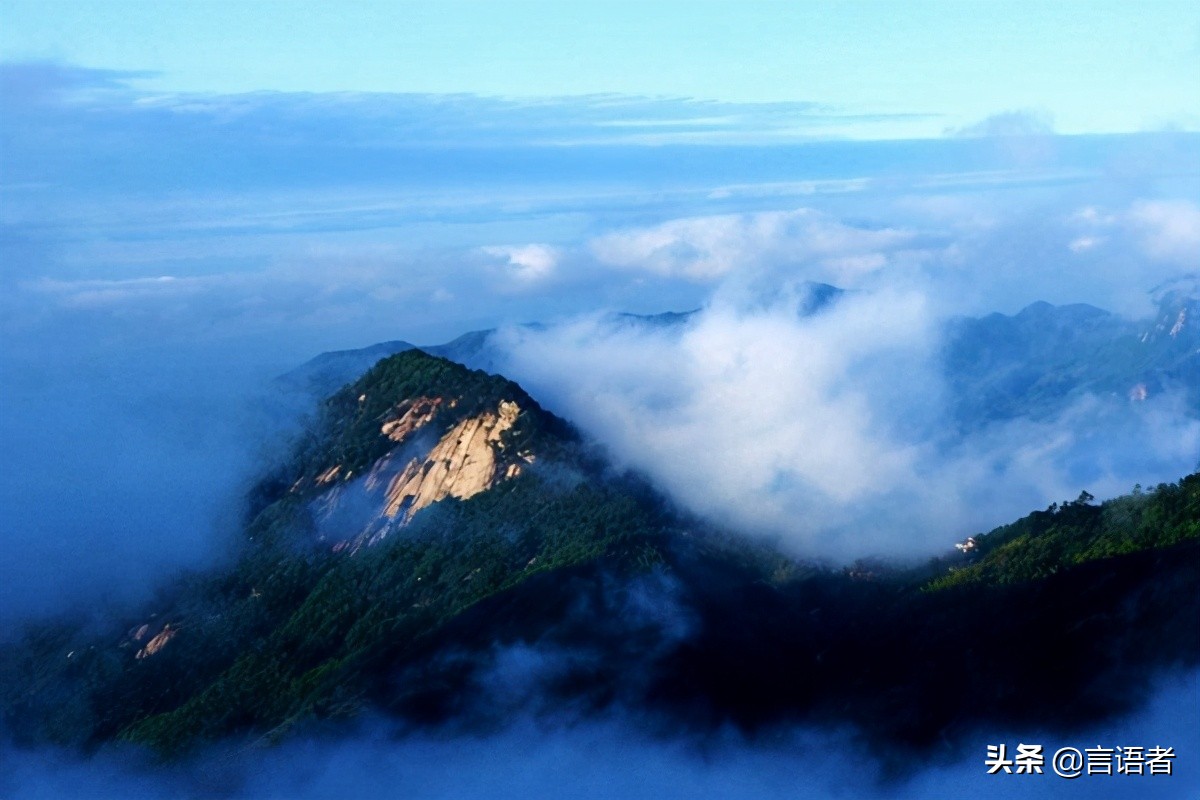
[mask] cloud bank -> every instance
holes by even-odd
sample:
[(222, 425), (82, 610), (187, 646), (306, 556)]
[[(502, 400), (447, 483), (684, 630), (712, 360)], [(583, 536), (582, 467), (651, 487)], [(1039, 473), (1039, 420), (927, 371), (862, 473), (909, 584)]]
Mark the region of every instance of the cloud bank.
[(600, 263), (623, 269), (638, 270), (700, 282), (710, 282), (737, 270), (749, 270), (781, 262), (797, 264), (812, 263), (812, 277), (848, 285), (856, 284), (861, 274), (875, 271), (885, 266), (889, 255), (920, 249), (922, 241), (913, 231), (850, 225), (807, 208), (788, 211), (699, 217), (673, 220), (647, 228), (619, 230), (596, 237), (589, 242), (590, 251)]
[(764, 297), (730, 286), (680, 328), (633, 326), (595, 317), (548, 329), (512, 328), (497, 335), (501, 369), (610, 449), (620, 463), (644, 473), (688, 509), (737, 529), (779, 536), (796, 554), (845, 560), (861, 556), (931, 554), (972, 533), (998, 525), (1028, 511), (1074, 497), (1084, 488), (1101, 497), (1127, 492), (1135, 483), (1174, 479), (1194, 469), (1200, 456), (1200, 423), (1176, 396), (1161, 395), (1135, 407), (1125, 398), (1082, 397), (1049, 419), (1023, 418), (980, 423), (964, 430), (955, 416), (943, 356), (947, 326), (927, 292), (883, 287), (848, 294), (812, 314), (811, 284), (796, 284)]
[[(852, 736), (796, 729), (779, 731), (768, 740), (750, 742), (730, 730), (702, 739), (656, 735), (629, 718), (609, 718), (587, 722), (523, 717), (489, 733), (469, 735), (447, 731), (399, 734), (387, 723), (365, 723), (334, 738), (302, 738), (271, 749), (221, 749), (168, 770), (148, 764), (137, 752), (103, 752), (86, 761), (55, 751), (0, 751), (7, 769), (0, 776), (0, 792), (14, 800), (53, 797), (193, 797), (332, 798), (348, 797), (473, 798), (656, 798), (686, 795), (720, 798), (896, 798), (900, 800), (933, 800), (951, 793), (979, 798), (1144, 798), (1148, 800), (1187, 797), (1200, 789), (1200, 774), (1192, 757), (1200, 751), (1197, 729), (1178, 710), (1193, 705), (1199, 686), (1193, 674), (1164, 681), (1157, 698), (1139, 714), (1070, 735), (1032, 731), (996, 731), (976, 737), (937, 764), (913, 764), (898, 777), (881, 773), (878, 756)], [(1073, 781), (1051, 775), (986, 775), (986, 744), (1033, 740), (1046, 748), (1138, 745), (1174, 747), (1177, 755), (1172, 776), (1085, 776)]]

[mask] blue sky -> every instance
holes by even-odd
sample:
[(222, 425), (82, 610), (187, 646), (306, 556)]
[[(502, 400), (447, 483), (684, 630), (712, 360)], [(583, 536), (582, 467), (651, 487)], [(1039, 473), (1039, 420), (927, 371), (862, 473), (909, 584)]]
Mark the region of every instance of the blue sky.
[(710, 2), (468, 3), (159, 2), (6, 0), (0, 7), (0, 60), (46, 60), (93, 68), (154, 72), (138, 84), (149, 91), (235, 93), (261, 90), (456, 93), (525, 97), (615, 93), (741, 102), (809, 101), (856, 113), (921, 114), (928, 117), (870, 129), (869, 136), (935, 135), (1006, 110), (1033, 110), (1052, 120), (1056, 130), (1069, 133), (1200, 127), (1196, 74), (1200, 76), (1200, 5), (1190, 2), (920, 2), (714, 3)]
[[(919, 240), (979, 246), (985, 221), (999, 232), (980, 262), (1029, 263), (1025, 271), (983, 269), (990, 282), (959, 280), (965, 308), (1013, 310), (1032, 300), (1084, 300), (1127, 309), (1131, 287), (1143, 293), (1166, 267), (1130, 270), (1112, 236), (1087, 239), (1112, 246), (1068, 251), (1086, 282), (1042, 267), (1082, 234), (1073, 221), (1083, 208), (1145, 250), (1140, 208), (1187, 243), (1197, 196), (1200, 50), (1200, 7), (1190, 3), (580, 3), (30, 2), (2, 0), (0, 4), (0, 280), (15, 320), (87, 313), (94, 323), (210, 335), (216, 330), (288, 331), (289, 357), (398, 336), (433, 342), (472, 328), (605, 307), (648, 312), (697, 306), (712, 290), (690, 270), (613, 268), (613, 231), (697, 230), (700, 221), (732, 214), (789, 214), (808, 207), (856, 230), (903, 228)], [(1174, 245), (1153, 251), (1172, 271), (1188, 261)], [(743, 243), (747, 251), (793, 257), (780, 243)], [(400, 325), (388, 311), (397, 303), (407, 308)], [(798, 263), (813, 278), (840, 278)]]

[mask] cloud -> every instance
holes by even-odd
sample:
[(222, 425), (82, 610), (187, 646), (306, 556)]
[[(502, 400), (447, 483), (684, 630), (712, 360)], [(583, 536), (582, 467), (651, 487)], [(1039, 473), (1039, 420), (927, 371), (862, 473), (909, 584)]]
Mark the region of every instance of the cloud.
[(133, 602), (145, 602), (182, 568), (221, 563), (235, 552), (244, 492), (281, 450), (300, 415), (298, 406), (270, 393), (256, 359), (264, 356), (258, 345), (243, 341), (225, 348), (149, 337), (136, 345), (114, 348), (110, 331), (88, 321), (70, 336), (60, 333), (40, 346), (9, 336), (0, 358), (5, 413), (0, 416), (0, 447), (14, 466), (0, 483), (0, 526), (7, 558), (0, 562), (0, 629), (6, 637), (19, 631), (18, 621), (71, 609), (85, 618)]
[(85, 309), (124, 305), (144, 299), (187, 296), (200, 292), (220, 280), (212, 278), (182, 278), (166, 275), (152, 277), (123, 279), (88, 279), (68, 281), (45, 278), (29, 284), (26, 288), (35, 292), (55, 297), (67, 308)]
[(543, 244), (528, 244), (520, 246), (492, 246), (481, 248), (485, 254), (505, 260), (508, 267), (507, 273), (520, 283), (529, 284), (540, 282), (552, 276), (559, 262), (561, 255), (559, 249)]
[(1173, 261), (1195, 268), (1200, 266), (1200, 207), (1192, 202), (1180, 200), (1170, 201), (1159, 200), (1155, 201), (1142, 200), (1134, 204), (1127, 213), (1127, 221), (1140, 234), (1144, 249), (1150, 256), (1167, 261)]
[(812, 264), (812, 279), (834, 281), (844, 285), (855, 285), (861, 276), (883, 268), (894, 253), (919, 249), (923, 242), (915, 231), (849, 225), (816, 211), (802, 208), (797, 210), (711, 216), (676, 219), (648, 227), (619, 230), (593, 238), (587, 245), (598, 262), (621, 269), (638, 270), (700, 282), (711, 282), (737, 270), (755, 270), (772, 263)]
[[(276, 251), (236, 270), (227, 252), (198, 268), (180, 255), (202, 251), (209, 239), (168, 231), (155, 238), (92, 242), (70, 262), (13, 263), (2, 302), (7, 355), (55, 363), (71, 352), (72, 369), (92, 357), (101, 371), (113, 356), (156, 342), (165, 363), (208, 349), (209, 357), (281, 372), (314, 352), (399, 338), (430, 344), (507, 320), (547, 320), (606, 305), (646, 312), (707, 306), (682, 335), (622, 333), (589, 318), (541, 336), (517, 333), (506, 370), (695, 510), (748, 529), (788, 533), (796, 547), (839, 556), (906, 547), (886, 539), (856, 540), (853, 529), (887, 508), (911, 508), (887, 519), (891, 530), (920, 530), (911, 547), (937, 547), (956, 536), (1090, 489), (1097, 495), (1179, 475), (1195, 466), (1185, 451), (1197, 446), (1184, 414), (1157, 397), (1135, 419), (1113, 417), (1112, 431), (1147, 431), (1148, 448), (1121, 432), (1106, 445), (1084, 435), (1106, 411), (1102, 405), (1082, 406), (1054, 422), (1013, 423), (956, 443), (943, 441), (937, 428), (946, 386), (937, 364), (941, 322), (948, 313), (1015, 309), (1034, 300), (1101, 302), (1114, 293), (1144, 298), (1149, 287), (1186, 269), (1196, 207), (1188, 201), (1143, 198), (1120, 204), (1078, 203), (1073, 193), (1052, 212), (991, 195), (982, 199), (955, 190), (955, 203), (916, 203), (871, 193), (846, 198), (840, 214), (813, 208), (688, 216), (592, 234), (594, 222), (572, 244), (486, 245), (408, 253), (384, 236), (313, 234), (297, 242), (241, 233), (227, 241)], [(10, 454), (38, 465), (28, 480), (56, 484), (55, 465), (40, 458), (41, 439), (16, 432), (20, 425), (52, 427), (54, 423), (35, 414), (12, 423)], [(794, 318), (806, 292), (801, 279), (822, 279), (858, 290), (845, 303), (806, 321)], [(87, 381), (62, 379), (55, 390), (81, 397), (94, 389)], [(1083, 452), (1093, 452), (1104, 469), (1079, 471)], [(12, 496), (25, 518), (37, 513), (15, 488)], [(170, 460), (151, 440), (139, 442), (150, 458)], [(131, 275), (91, 268), (95, 261), (122, 265)], [(1120, 464), (1121, 447), (1150, 456)], [(62, 413), (86, 419), (90, 412), (70, 407)], [(96, 448), (122, 445), (100, 436)], [(187, 377), (172, 373), (187, 394)]]
[(1192, 199), (1178, 198), (1151, 199), (1142, 197), (1120, 205), (1086, 205), (1068, 216), (1059, 234), (1077, 262), (1063, 275), (1072, 274), (1078, 276), (1080, 287), (1091, 291), (1098, 287), (1109, 290), (1108, 304), (1132, 314), (1146, 314), (1150, 312), (1148, 289), (1188, 277), (1194, 277), (1200, 267), (1200, 207)]
[(1024, 136), (1048, 136), (1054, 133), (1052, 115), (1046, 110), (1014, 110), (993, 114), (978, 122), (948, 132), (952, 135), (971, 138), (1019, 137)]
[(47, 61), (0, 62), (0, 105), (9, 113), (60, 102), (69, 97), (77, 99), (90, 96), (94, 100), (100, 99), (96, 92), (129, 92), (131, 82), (157, 76), (157, 72), (84, 68), (79, 66)]
[[(13, 800), (52, 797), (220, 797), (309, 798), (365, 797), (476, 798), (491, 800), (571, 797), (636, 799), (686, 796), (762, 800), (803, 797), (818, 800), (849, 797), (920, 800), (962, 795), (985, 800), (1088, 798), (1155, 800), (1188, 796), (1200, 787), (1200, 774), (1186, 756), (1200, 749), (1200, 731), (1180, 709), (1194, 707), (1200, 685), (1194, 672), (1165, 681), (1142, 712), (1095, 727), (1070, 733), (1006, 729), (972, 732), (962, 746), (934, 762), (920, 762), (913, 753), (896, 754), (907, 774), (887, 777), (878, 763), (883, 755), (849, 734), (788, 728), (753, 741), (729, 729), (704, 738), (665, 735), (648, 729), (629, 715), (583, 721), (521, 717), (482, 735), (448, 731), (400, 732), (381, 720), (364, 721), (334, 737), (298, 737), (276, 747), (217, 748), (166, 768), (129, 749), (104, 750), (86, 759), (63, 751), (0, 749), (6, 768), (0, 776), (0, 793)], [(1019, 776), (988, 775), (983, 761), (989, 744), (1019, 741), (1041, 743), (1048, 754), (1063, 746), (1172, 746), (1177, 754), (1172, 776), (1087, 776), (1067, 781), (1052, 774)]]
[(1197, 207), (1190, 197), (1166, 193), (1158, 197), (1143, 184), (1118, 189), (1115, 183), (1103, 182), (1081, 186), (1066, 185), (1022, 198), (1009, 190), (947, 192), (936, 187), (910, 192), (894, 203), (884, 199), (871, 207), (874, 217), (890, 228), (919, 231), (930, 246), (894, 253), (882, 269), (862, 275), (862, 286), (905, 280), (930, 290), (932, 300), (947, 313), (979, 315), (999, 310), (1010, 314), (1039, 299), (1057, 304), (1087, 303), (1137, 319), (1154, 313), (1151, 288), (1195, 272), (1198, 262), (1194, 230)]
[(1162, 395), (1139, 406), (1085, 396), (1048, 418), (998, 421), (959, 431), (953, 417), (949, 384), (941, 360), (946, 328), (927, 292), (883, 287), (849, 294), (815, 314), (800, 317), (796, 310), (809, 306), (799, 283), (768, 296), (748, 295), (735, 286), (721, 292), (682, 328), (636, 327), (591, 317), (558, 327), (506, 330), (497, 336), (501, 370), (607, 447), (619, 463), (643, 473), (685, 507), (722, 525), (779, 538), (798, 555), (846, 560), (869, 555), (910, 555), (936, 553), (957, 539), (1089, 490), (1101, 497), (1125, 492), (1135, 483), (1175, 479), (1194, 468), (1200, 449), (1200, 425), (1177, 398)]
[(1081, 253), (1092, 249), (1102, 244), (1104, 240), (1103, 237), (1089, 236), (1080, 236), (1070, 241), (1067, 248), (1074, 253)]
[(992, 150), (992, 157), (1007, 163), (1011, 168), (1028, 169), (1044, 167), (1057, 161), (1061, 138), (1054, 135), (1052, 115), (1046, 110), (1025, 109), (1001, 112), (990, 116), (976, 123), (955, 129), (949, 129), (945, 132), (953, 138), (963, 140), (976, 140), (979, 147)]
[(1074, 213), (1070, 219), (1080, 229), (1092, 232), (1080, 238), (1088, 244), (1081, 249), (1089, 249), (1103, 242), (1102, 232), (1114, 231), (1123, 235), (1116, 244), (1135, 245), (1143, 257), (1193, 270), (1200, 261), (1200, 206), (1188, 199), (1137, 199), (1125, 208), (1107, 209), (1089, 205)]
[[(945, 318), (979, 297), (989, 311), (1005, 298), (1067, 300), (1118, 290), (1143, 296), (1158, 274), (1176, 274), (1183, 262), (1158, 263), (1145, 250), (1151, 242), (1187, 244), (1194, 205), (1136, 200), (1113, 211), (1097, 205), (1034, 220), (1009, 210), (986, 209), (993, 222), (979, 225), (980, 207), (964, 200), (952, 206), (878, 206), (886, 225), (811, 209), (687, 217), (593, 236), (581, 246), (483, 245), (471, 259), (412, 257), (388, 247), (324, 245), (257, 271), (119, 278), (40, 278), (19, 283), (6, 298), (8, 334), (60, 342), (78, 328), (121, 348), (148, 335), (191, 348), (197, 336), (256, 342), (259, 352), (280, 339), (303, 360), (303, 340), (320, 350), (397, 338), (440, 341), (394, 328), (396, 308), (407, 308), (406, 321), (439, 318), (447, 340), (470, 328), (457, 320), (480, 314), (485, 328), (496, 320), (495, 297), (512, 290), (530, 299), (518, 318), (547, 320), (557, 311), (593, 307), (613, 288), (651, 279), (648, 311), (661, 311), (670, 282), (704, 286), (705, 309), (681, 332), (615, 329), (595, 316), (541, 332), (509, 331), (501, 369), (612, 449), (622, 463), (646, 472), (688, 508), (739, 528), (787, 537), (796, 550), (843, 558), (878, 552), (924, 552), (1087, 488), (1100, 496), (1180, 475), (1194, 467), (1197, 438), (1186, 411), (1157, 396), (1133, 415), (1113, 412), (1103, 401), (1082, 401), (1053, 420), (1013, 421), (974, 431), (965, 440), (946, 439), (947, 385), (938, 361)], [(835, 306), (808, 319), (796, 315), (807, 303), (806, 278), (822, 278), (857, 290)], [(1131, 272), (1128, 256), (1142, 252), (1147, 266)], [(1103, 442), (1087, 432), (1102, 423), (1109, 435)], [(575, 306), (552, 305), (566, 292)]]
[[(715, 144), (780, 142), (878, 135), (909, 125), (919, 130), (941, 115), (922, 113), (865, 113), (828, 104), (802, 101), (755, 103), (710, 101), (676, 97), (599, 94), (518, 99), (464, 93), (446, 94), (343, 92), (252, 92), (236, 94), (152, 92), (136, 88), (137, 80), (157, 76), (154, 72), (92, 69), (46, 61), (0, 62), (0, 96), (7, 109), (54, 111), (70, 106), (87, 113), (95, 126), (123, 125), (130, 140), (142, 140), (152, 127), (191, 132), (193, 145), (213, 137), (243, 147), (249, 144), (268, 144), (300, 151), (344, 152), (344, 147), (444, 147), (448, 145), (497, 146), (660, 146), (666, 144)], [(337, 131), (336, 144), (327, 140), (331, 131)], [(23, 145), (26, 136), (14, 137)]]
[[(181, 273), (123, 277), (13, 277), (13, 283), (0, 298), (0, 332), (21, 341), (32, 335), (71, 340), (74, 330), (86, 327), (115, 346), (134, 346), (146, 337), (183, 343), (208, 338), (214, 342), (251, 337), (296, 342), (286, 349), (292, 359), (304, 360), (327, 345), (330, 336), (342, 336), (349, 345), (370, 343), (372, 337), (393, 338), (394, 308), (408, 305), (415, 309), (408, 318), (432, 321), (439, 317), (434, 308), (456, 298), (453, 308), (471, 313), (487, 300), (475, 293), (464, 300), (453, 290), (464, 284), (481, 283), (487, 274), (478, 264), (460, 263), (455, 274), (440, 253), (417, 261), (412, 255), (366, 245), (350, 248), (311, 246), (277, 254), (277, 260), (258, 264), (252, 269), (206, 272), (195, 263), (181, 263), (169, 258), (166, 264), (126, 265), (127, 272), (170, 265)], [(460, 332), (449, 323), (434, 337)], [(217, 256), (215, 266), (232, 266)], [(284, 361), (279, 364), (281, 370), (295, 365)]]

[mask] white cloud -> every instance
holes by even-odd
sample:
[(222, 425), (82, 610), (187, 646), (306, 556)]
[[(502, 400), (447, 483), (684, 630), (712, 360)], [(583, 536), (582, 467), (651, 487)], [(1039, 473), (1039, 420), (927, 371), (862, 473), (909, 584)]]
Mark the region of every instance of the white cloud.
[(588, 245), (595, 259), (606, 265), (708, 283), (736, 271), (751, 270), (771, 264), (804, 264), (812, 268), (810, 278), (854, 284), (860, 275), (881, 269), (893, 253), (918, 247), (917, 234), (909, 230), (852, 226), (810, 209), (682, 218), (647, 227), (619, 230), (592, 239)]
[(1087, 206), (1074, 213), (1071, 217), (1073, 221), (1087, 225), (1110, 225), (1116, 222), (1118, 218), (1113, 214), (1103, 212), (1095, 206)]
[[(882, 486), (893, 486), (912, 470), (913, 450), (891, 439), (863, 386), (886, 375), (905, 359), (876, 358), (886, 352), (899, 356), (904, 348), (921, 350), (928, 334), (920, 296), (892, 296), (850, 301), (846, 314), (819, 315), (803, 325), (795, 320), (791, 297), (765, 309), (748, 312), (727, 303), (712, 305), (683, 333), (613, 329), (591, 319), (551, 333), (508, 331), (509, 371), (547, 396), (557, 398), (566, 414), (611, 448), (620, 461), (649, 473), (667, 490), (694, 510), (753, 529), (779, 531), (804, 507), (809, 518), (824, 517)], [(803, 535), (817, 535), (806, 523)]]
[(1080, 253), (1091, 250), (1104, 242), (1104, 237), (1092, 236), (1081, 236), (1072, 240), (1068, 245), (1068, 249), (1075, 253)]
[(63, 280), (45, 278), (28, 283), (24, 287), (39, 293), (55, 297), (64, 307), (81, 309), (109, 307), (156, 298), (177, 298), (196, 294), (222, 280), (222, 276), (192, 277), (163, 276), (122, 279), (97, 279)]
[(508, 274), (519, 282), (528, 284), (537, 283), (553, 275), (561, 259), (560, 249), (544, 244), (534, 244), (518, 246), (492, 246), (481, 248), (486, 255), (504, 259), (510, 269)]
[(1132, 205), (1127, 215), (1128, 222), (1142, 238), (1142, 243), (1147, 253), (1159, 259), (1189, 264), (1192, 268), (1200, 267), (1200, 206), (1188, 201), (1177, 200), (1173, 201), (1140, 201)]
[(983, 426), (964, 435), (954, 432), (940, 359), (942, 324), (923, 292), (881, 290), (852, 293), (811, 317), (797, 317), (798, 294), (784, 290), (767, 303), (724, 290), (683, 329), (639, 329), (591, 318), (547, 330), (508, 329), (500, 335), (501, 370), (608, 447), (619, 463), (639, 470), (691, 511), (741, 530), (775, 535), (800, 554), (847, 559), (866, 555), (930, 553), (947, 547), (953, 541), (1088, 489), (1100, 497), (1126, 491), (1137, 481), (1177, 477), (1193, 467), (1200, 444), (1200, 425), (1169, 397), (1156, 398), (1136, 408), (1085, 397), (1051, 420), (1020, 419)]
[(1093, 247), (1105, 241), (1097, 232), (1114, 230), (1125, 234), (1144, 256), (1163, 262), (1194, 268), (1200, 265), (1200, 206), (1186, 200), (1175, 199), (1171, 200), (1139, 200), (1132, 203), (1125, 209), (1117, 211), (1105, 211), (1092, 206), (1085, 207), (1071, 216), (1070, 220), (1075, 226), (1089, 232), (1071, 241), (1070, 248), (1076, 252)]
[(952, 135), (962, 137), (1010, 137), (1049, 136), (1054, 134), (1053, 116), (1045, 109), (1024, 109), (1007, 111), (994, 114), (970, 125), (948, 131)]

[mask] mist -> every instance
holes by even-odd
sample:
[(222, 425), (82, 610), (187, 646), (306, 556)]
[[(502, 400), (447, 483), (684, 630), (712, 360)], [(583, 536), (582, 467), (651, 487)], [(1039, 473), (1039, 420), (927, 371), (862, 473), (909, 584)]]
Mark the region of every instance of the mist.
[[(401, 797), (420, 798), (538, 798), (542, 797), (645, 798), (699, 795), (724, 798), (943, 798), (950, 786), (958, 794), (982, 798), (1180, 798), (1200, 795), (1200, 736), (1193, 721), (1200, 676), (1193, 673), (1164, 678), (1154, 700), (1143, 711), (1098, 727), (1068, 732), (994, 731), (974, 736), (929, 761), (911, 754), (893, 754), (891, 767), (884, 767), (888, 754), (869, 747), (850, 733), (787, 727), (750, 741), (732, 729), (701, 736), (657, 730), (631, 713), (588, 719), (520, 716), (491, 731), (434, 730), (414, 731), (375, 718), (266, 749), (249, 743), (229, 743), (166, 769), (131, 749), (111, 748), (86, 761), (58, 751), (0, 750), (5, 767), (0, 792), (14, 800), (57, 797), (261, 797), (270, 798)], [(1062, 747), (1171, 745), (1177, 754), (1171, 776), (1095, 775), (1068, 781), (1047, 768), (1043, 775), (988, 775), (984, 760), (988, 743), (1040, 742), (1049, 754)]]
[(67, 609), (84, 613), (106, 613), (147, 600), (184, 568), (198, 569), (228, 562), (237, 553), (246, 491), (283, 454), (303, 415), (301, 404), (272, 392), (260, 361), (232, 357), (230, 352), (194, 343), (125, 343), (129, 349), (94, 347), (64, 336), (52, 350), (7, 351), (0, 363), (4, 384), (4, 414), (0, 416), (0, 444), (11, 466), (0, 486), (5, 548), (8, 555), (0, 564), (0, 628), (14, 634), (21, 620)]
[(685, 507), (723, 525), (776, 538), (798, 555), (846, 561), (865, 556), (926, 556), (947, 549), (952, 542), (1087, 491), (1101, 498), (1127, 492), (1135, 485), (1174, 480), (1194, 469), (1200, 456), (1200, 421), (1180, 394), (1161, 394), (1136, 405), (1127, 398), (1084, 395), (1048, 417), (1003, 419), (964, 426), (954, 415), (949, 379), (942, 361), (949, 325), (934, 287), (897, 289), (886, 285), (845, 295), (812, 314), (801, 311), (812, 304), (811, 285), (792, 283), (766, 294), (747, 293), (742, 285), (718, 287), (711, 301), (679, 329), (631, 325), (600, 315), (544, 329), (508, 328), (496, 335), (501, 370), (607, 447), (619, 463), (643, 473)]

